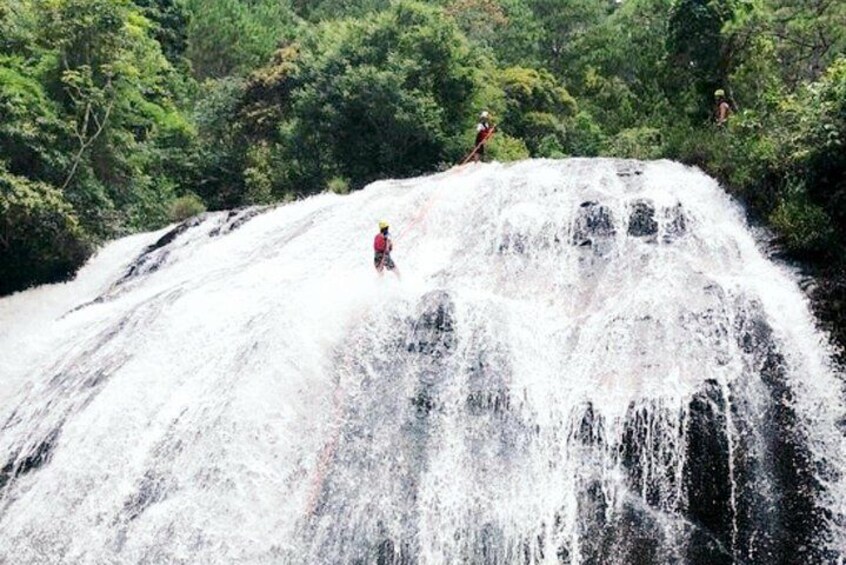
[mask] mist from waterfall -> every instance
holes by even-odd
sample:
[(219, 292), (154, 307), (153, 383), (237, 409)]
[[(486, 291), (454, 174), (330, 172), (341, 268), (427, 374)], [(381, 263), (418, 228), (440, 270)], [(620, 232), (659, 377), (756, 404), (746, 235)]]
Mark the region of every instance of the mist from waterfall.
[[(324, 194), (284, 206), (207, 214), (161, 231), (122, 239), (105, 247), (69, 284), (40, 287), (0, 300), (0, 563), (583, 564), (784, 564), (842, 563), (846, 552), (846, 410), (842, 378), (791, 271), (764, 256), (737, 205), (704, 173), (669, 162), (574, 159), (474, 165), (418, 179), (378, 182), (350, 196)], [(378, 219), (391, 221), (401, 277), (374, 274), (371, 246)]]

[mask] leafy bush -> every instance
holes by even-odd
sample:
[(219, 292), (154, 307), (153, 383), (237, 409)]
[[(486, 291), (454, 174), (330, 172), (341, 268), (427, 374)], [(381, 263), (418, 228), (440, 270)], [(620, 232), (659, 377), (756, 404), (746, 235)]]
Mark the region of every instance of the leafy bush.
[(609, 140), (607, 152), (611, 156), (646, 160), (660, 158), (663, 154), (663, 141), (661, 131), (655, 128), (645, 127), (625, 129)]
[(566, 121), (566, 143), (565, 147), (568, 153), (577, 156), (598, 156), (605, 141), (605, 135), (601, 128), (590, 114), (581, 110), (572, 118)]
[(26, 178), (10, 174), (0, 167), (0, 223), (3, 227), (0, 237), (0, 295), (40, 283), (67, 280), (91, 253), (91, 246), (71, 208), (59, 191), (43, 183), (30, 181)]
[(0, 156), (5, 158), (7, 169), (16, 174), (25, 174), (37, 180), (59, 183), (64, 180), (62, 172), (67, 166), (67, 157), (62, 154), (63, 147), (67, 142), (66, 136), (70, 133), (57, 114), (58, 108), (48, 97), (41, 83), (32, 77), (33, 69), (27, 67), (21, 58), (0, 56)]
[(333, 177), (327, 184), (327, 190), (332, 193), (337, 194), (347, 194), (349, 191), (349, 182), (346, 178), (340, 177)]
[(202, 200), (195, 193), (188, 193), (176, 199), (171, 203), (169, 216), (172, 222), (180, 222), (206, 211), (206, 208)]
[(510, 67), (501, 72), (499, 83), (505, 95), (505, 113), (502, 120), (507, 126), (510, 135), (521, 138), (532, 154), (536, 155), (540, 153), (541, 140), (547, 139), (547, 148), (552, 141), (548, 138), (556, 139), (559, 146), (564, 142), (566, 131), (563, 120), (575, 114), (576, 102), (566, 89), (562, 87), (549, 71), (517, 67)]
[(784, 235), (788, 246), (792, 251), (816, 253), (824, 250), (832, 242), (833, 230), (830, 219), (823, 208), (810, 202), (802, 189), (793, 189), (788, 197), (782, 201), (771, 215), (770, 220), (774, 227)]
[(502, 162), (514, 161), (528, 158), (530, 153), (524, 141), (518, 138), (512, 137), (503, 133), (495, 135), (487, 144), (486, 151), (487, 151), (486, 158)]

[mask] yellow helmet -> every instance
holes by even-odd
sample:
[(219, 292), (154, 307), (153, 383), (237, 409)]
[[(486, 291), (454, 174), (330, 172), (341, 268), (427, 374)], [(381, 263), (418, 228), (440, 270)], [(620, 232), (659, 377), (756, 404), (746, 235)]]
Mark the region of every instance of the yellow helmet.
[(714, 92), (714, 96), (717, 97), (725, 97), (725, 91), (722, 89), (718, 89)]
[(385, 229), (388, 228), (389, 228), (389, 224), (387, 221), (383, 220), (381, 221), (380, 221), (378, 225), (380, 231)]

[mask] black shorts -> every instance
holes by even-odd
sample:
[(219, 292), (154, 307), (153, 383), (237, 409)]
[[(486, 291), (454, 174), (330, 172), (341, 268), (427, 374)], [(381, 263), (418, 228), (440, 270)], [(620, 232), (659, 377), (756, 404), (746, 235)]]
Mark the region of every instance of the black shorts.
[(389, 254), (378, 252), (376, 252), (374, 258), (374, 265), (377, 269), (386, 268), (389, 270), (395, 269), (395, 265), (391, 258)]

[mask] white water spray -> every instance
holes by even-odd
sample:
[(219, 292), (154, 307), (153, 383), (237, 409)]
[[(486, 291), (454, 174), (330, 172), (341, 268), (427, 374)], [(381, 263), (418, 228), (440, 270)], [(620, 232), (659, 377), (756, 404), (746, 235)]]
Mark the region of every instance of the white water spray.
[[(177, 228), (129, 238), (107, 246), (71, 283), (38, 288), (0, 301), (0, 563), (743, 563), (838, 562), (846, 550), (846, 441), (838, 424), (844, 416), (843, 392), (828, 349), (790, 272), (768, 261), (757, 248), (737, 206), (705, 175), (669, 162), (569, 160), (471, 166), (421, 179), (380, 182), (349, 196), (324, 195), (274, 209), (211, 214)], [(392, 221), (401, 280), (373, 273), (371, 241), (380, 218)]]

